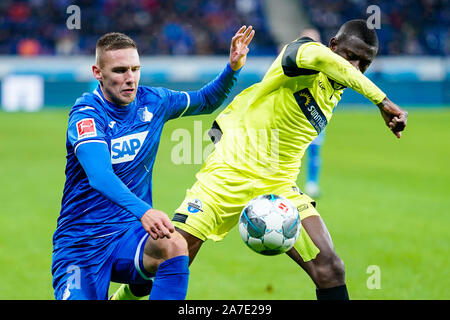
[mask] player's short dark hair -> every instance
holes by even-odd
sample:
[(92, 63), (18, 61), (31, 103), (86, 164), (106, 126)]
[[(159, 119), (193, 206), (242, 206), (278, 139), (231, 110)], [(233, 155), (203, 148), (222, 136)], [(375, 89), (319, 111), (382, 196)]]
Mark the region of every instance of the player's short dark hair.
[(112, 32), (105, 34), (99, 38), (96, 44), (96, 63), (100, 65), (100, 54), (106, 51), (133, 48), (137, 49), (137, 45), (136, 45), (135, 41), (128, 36), (122, 33), (116, 32)]
[(131, 38), (126, 35), (122, 33), (114, 32), (110, 32), (112, 33), (107, 33), (100, 37), (97, 42), (96, 47), (104, 51), (113, 50), (123, 49), (128, 48), (137, 48), (136, 43)]
[(351, 36), (354, 36), (360, 39), (368, 45), (378, 48), (378, 43), (379, 45), (377, 34), (375, 30), (368, 27), (366, 20), (360, 19), (356, 19), (348, 21), (341, 26), (336, 36), (337, 39), (341, 41)]

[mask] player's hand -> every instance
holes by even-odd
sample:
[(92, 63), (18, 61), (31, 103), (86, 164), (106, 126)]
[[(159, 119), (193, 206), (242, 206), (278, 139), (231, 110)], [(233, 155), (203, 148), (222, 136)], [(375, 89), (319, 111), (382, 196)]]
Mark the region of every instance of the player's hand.
[(141, 222), (146, 232), (155, 240), (165, 238), (163, 237), (171, 238), (171, 233), (175, 232), (175, 229), (168, 216), (164, 212), (157, 210), (153, 209), (149, 209), (141, 218)]
[(240, 28), (232, 39), (231, 43), (230, 52), (230, 58), (229, 63), (232, 70), (236, 71), (242, 67), (245, 63), (247, 54), (249, 51), (248, 45), (252, 40), (254, 36), (255, 32), (252, 28), (252, 26), (246, 27), (245, 25)]
[(405, 128), (407, 123), (408, 112), (399, 107), (399, 106), (391, 101), (386, 97), (382, 102), (378, 104), (381, 114), (386, 124), (389, 128), (397, 137), (397, 138), (401, 138), (402, 132)]

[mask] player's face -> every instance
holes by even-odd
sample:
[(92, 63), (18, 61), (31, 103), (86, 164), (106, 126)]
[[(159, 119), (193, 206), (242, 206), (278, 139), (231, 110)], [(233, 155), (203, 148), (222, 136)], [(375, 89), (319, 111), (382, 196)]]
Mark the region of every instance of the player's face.
[(353, 36), (351, 36), (342, 41), (337, 41), (336, 38), (331, 39), (330, 44), (330, 49), (341, 56), (345, 59), (349, 61), (352, 65), (363, 73), (366, 71), (376, 56), (377, 52), (377, 48), (372, 46), (367, 45), (365, 42), (358, 38)]
[(101, 66), (94, 66), (94, 76), (100, 81), (103, 94), (107, 100), (119, 105), (128, 105), (135, 99), (140, 78), (140, 62), (138, 53), (135, 48), (125, 48), (127, 49), (110, 50), (102, 53), (101, 62), (102, 60)]

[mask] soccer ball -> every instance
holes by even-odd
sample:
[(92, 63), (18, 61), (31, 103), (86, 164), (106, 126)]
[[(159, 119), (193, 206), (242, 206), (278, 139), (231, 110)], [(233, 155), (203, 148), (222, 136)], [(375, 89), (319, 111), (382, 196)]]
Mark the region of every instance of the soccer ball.
[(292, 203), (285, 198), (277, 195), (268, 194), (259, 196), (251, 200), (244, 208), (240, 216), (239, 225), (239, 230), (241, 237), (249, 248), (258, 253), (265, 255), (275, 255), (283, 253), (287, 251), (293, 247), (299, 235), (301, 227), (300, 217), (298, 211)]

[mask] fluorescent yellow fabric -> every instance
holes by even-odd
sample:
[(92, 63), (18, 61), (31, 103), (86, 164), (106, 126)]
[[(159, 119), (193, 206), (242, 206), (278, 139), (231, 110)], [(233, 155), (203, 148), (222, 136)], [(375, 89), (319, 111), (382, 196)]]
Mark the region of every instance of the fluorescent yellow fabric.
[[(258, 179), (253, 176), (244, 174), (223, 163), (216, 163), (209, 161), (208, 167), (204, 167), (197, 176), (197, 182), (187, 191), (185, 199), (175, 213), (186, 217), (184, 222), (173, 221), (174, 225), (204, 241), (208, 239), (216, 241), (221, 241), (238, 222), (240, 215), (245, 205), (252, 199), (260, 195), (273, 193), (284, 197), (291, 201), (298, 209), (301, 220), (314, 215), (319, 215), (313, 204), (314, 202), (309, 196), (301, 193), (295, 183), (287, 180), (283, 181), (263, 179)], [(318, 254), (319, 250), (311, 240), (305, 229), (301, 229), (299, 238), (295, 246), (304, 260), (308, 261), (312, 259)]]
[[(238, 221), (240, 213), (249, 200), (259, 195), (271, 193), (287, 197), (299, 209), (302, 220), (311, 215), (320, 215), (311, 203), (315, 202), (306, 195), (296, 192), (296, 182), (299, 172), (303, 155), (308, 146), (331, 119), (334, 109), (340, 100), (345, 85), (359, 92), (376, 104), (385, 98), (385, 94), (347, 61), (321, 44), (307, 40), (299, 39), (284, 47), (261, 81), (241, 92), (219, 115), (216, 120), (222, 133), (212, 152), (197, 175), (197, 181), (191, 189), (187, 190), (186, 197), (181, 206), (175, 211), (183, 221), (173, 222), (176, 226), (202, 239), (221, 240)], [(295, 246), (305, 261), (312, 259), (320, 252), (304, 230)]]
[(262, 177), (277, 176), (296, 181), (300, 168), (302, 156), (312, 140), (319, 134), (302, 111), (294, 95), (298, 91), (304, 98), (309, 107), (315, 102), (329, 123), (334, 109), (341, 98), (343, 89), (337, 90), (330, 81), (329, 77), (343, 85), (352, 87), (360, 91), (374, 102), (384, 99), (385, 95), (367, 78), (347, 61), (319, 43), (309, 42), (300, 46), (296, 55), (297, 67), (320, 71), (314, 74), (291, 77), (286, 75), (282, 65), (282, 61), (287, 45), (282, 51), (267, 72), (262, 81), (248, 88), (239, 94), (225, 110), (220, 113), (216, 120), (223, 132), (222, 140), (216, 146), (215, 161), (223, 161), (231, 166), (243, 171), (253, 172)]
[(380, 103), (386, 96), (371, 80), (366, 77), (346, 60), (340, 56), (332, 52), (328, 47), (316, 42), (311, 42), (301, 46), (297, 54), (297, 65), (302, 68), (313, 69), (324, 73), (332, 79), (345, 86), (353, 89), (367, 98), (375, 104)]

